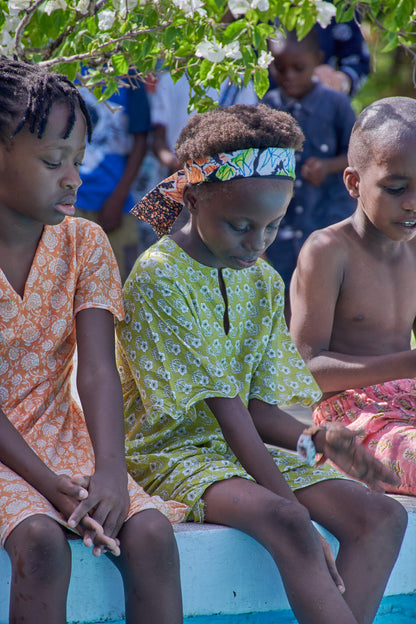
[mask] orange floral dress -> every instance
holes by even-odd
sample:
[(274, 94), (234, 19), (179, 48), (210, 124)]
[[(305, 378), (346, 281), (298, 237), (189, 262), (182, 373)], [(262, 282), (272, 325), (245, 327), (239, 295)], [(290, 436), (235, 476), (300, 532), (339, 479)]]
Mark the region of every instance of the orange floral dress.
[[(54, 472), (71, 476), (75, 474), (92, 474), (94, 470), (93, 451), (82, 411), (71, 395), (71, 374), (76, 342), (75, 329), (75, 317), (79, 311), (88, 308), (105, 308), (120, 320), (124, 316), (120, 280), (117, 265), (107, 239), (101, 228), (89, 221), (67, 217), (59, 226), (45, 226), (26, 284), (23, 299), (15, 292), (0, 269), (0, 406), (12, 423), (36, 453)], [(35, 514), (45, 514), (65, 525), (64, 517), (36, 490), (17, 474), (0, 463), (0, 538), (3, 546), (8, 535), (23, 519)], [(128, 518), (143, 509), (157, 508), (173, 522), (181, 521), (187, 509), (185, 505), (172, 501), (164, 501), (156, 496), (151, 497), (129, 477), (130, 509)]]

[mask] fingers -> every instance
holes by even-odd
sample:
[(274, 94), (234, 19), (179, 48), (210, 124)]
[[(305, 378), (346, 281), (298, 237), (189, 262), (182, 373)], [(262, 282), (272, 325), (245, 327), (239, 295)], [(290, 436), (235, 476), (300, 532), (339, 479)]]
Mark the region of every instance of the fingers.
[(396, 486), (401, 482), (395, 473), (385, 466), (356, 440), (362, 434), (362, 430), (353, 431), (337, 423), (328, 426), (325, 438), (325, 454), (342, 470), (352, 477), (366, 483), (369, 487), (378, 491), (384, 491), (382, 484), (394, 485)]
[(118, 507), (112, 507), (102, 502), (94, 511), (94, 518), (103, 526), (105, 534), (113, 538), (116, 538), (127, 516), (127, 509), (125, 512)]
[(400, 480), (397, 475), (383, 464), (368, 451), (364, 448), (358, 445), (356, 453), (361, 455), (360, 460), (362, 467), (364, 479), (370, 486), (379, 491), (383, 489), (379, 484), (382, 483), (396, 486), (400, 484)]
[(320, 538), (328, 570), (335, 584), (339, 590), (342, 595), (345, 591), (345, 586), (343, 581), (337, 569), (335, 559), (331, 549), (329, 545), (324, 538), (320, 534)]
[(88, 493), (91, 477), (87, 476), (80, 474), (76, 475), (74, 475), (71, 480), (72, 482), (73, 483), (84, 488)]
[(60, 493), (80, 501), (85, 500), (88, 496), (88, 491), (86, 487), (81, 482), (79, 483), (75, 482), (65, 475), (59, 475), (57, 483), (57, 486)]
[(86, 547), (93, 547), (93, 554), (96, 556), (100, 556), (103, 552), (110, 551), (115, 557), (120, 555), (119, 541), (110, 537), (104, 533), (103, 527), (93, 518), (87, 515), (82, 520), (81, 525), (83, 532), (83, 542)]
[[(81, 522), (84, 517), (91, 511), (92, 507), (91, 503), (89, 502), (87, 496), (87, 499), (81, 502), (74, 510), (68, 520), (68, 524), (70, 528), (76, 528)], [(98, 521), (96, 526), (100, 526), (103, 531), (102, 527)]]

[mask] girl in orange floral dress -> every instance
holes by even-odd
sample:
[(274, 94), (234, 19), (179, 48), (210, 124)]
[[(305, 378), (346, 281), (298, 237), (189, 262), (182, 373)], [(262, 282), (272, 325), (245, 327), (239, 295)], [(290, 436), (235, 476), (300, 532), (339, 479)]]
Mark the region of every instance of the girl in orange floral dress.
[[(12, 563), (10, 621), (66, 623), (66, 594), (70, 577), (70, 549), (65, 535), (68, 528), (76, 530), (96, 555), (108, 550), (121, 570), (125, 586), (127, 622), (178, 623), (182, 621), (178, 555), (171, 524), (184, 518), (186, 505), (148, 496), (127, 474), (124, 456), (124, 437), (121, 387), (114, 361), (114, 317), (123, 318), (120, 278), (111, 249), (102, 229), (87, 220), (73, 218), (77, 189), (81, 183), (78, 171), (91, 125), (87, 110), (76, 88), (64, 77), (30, 65), (0, 57), (0, 462), (0, 539)], [(79, 350), (77, 384), (83, 412), (71, 397), (70, 381), (75, 344)]]

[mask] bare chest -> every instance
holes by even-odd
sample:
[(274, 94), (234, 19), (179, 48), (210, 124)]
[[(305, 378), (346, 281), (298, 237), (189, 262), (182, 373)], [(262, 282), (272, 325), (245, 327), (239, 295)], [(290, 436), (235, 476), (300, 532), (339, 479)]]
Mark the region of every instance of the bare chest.
[(21, 297), (23, 298), (26, 282), (30, 272), (36, 251), (36, 247), (28, 249), (8, 249), (0, 247), (0, 268), (14, 291)]
[(406, 253), (399, 258), (389, 261), (385, 259), (376, 259), (367, 254), (351, 261), (345, 273), (336, 308), (334, 332), (346, 331), (350, 341), (361, 344), (368, 353), (408, 348), (410, 335), (416, 315), (416, 256), (411, 253)]

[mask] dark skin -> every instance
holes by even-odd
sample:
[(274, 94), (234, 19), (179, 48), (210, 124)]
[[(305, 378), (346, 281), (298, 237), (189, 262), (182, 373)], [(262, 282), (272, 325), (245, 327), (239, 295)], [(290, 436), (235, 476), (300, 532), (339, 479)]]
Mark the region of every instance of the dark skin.
[[(83, 536), (85, 545), (92, 546), (94, 554), (99, 555), (105, 551), (113, 558), (123, 577), (126, 602), (126, 623), (179, 624), (182, 620), (182, 610), (177, 547), (169, 521), (156, 510), (143, 511), (126, 520), (129, 507), (125, 458), (122, 392), (114, 355), (114, 318), (106, 309), (90, 308), (79, 311), (75, 319), (78, 354), (77, 386), (95, 456), (94, 475), (80, 475), (72, 480), (51, 471), (32, 450), (4, 413), (0, 411), (0, 459), (50, 501), (68, 523)], [(67, 214), (74, 214), (77, 188), (81, 185), (78, 169), (85, 146), (86, 123), (80, 110), (76, 109), (76, 122), (68, 138), (64, 138), (68, 113), (67, 104), (59, 102), (52, 105), (44, 135), (39, 139), (24, 127), (8, 146), (0, 145), (0, 266), (10, 285), (20, 297), (24, 297), (26, 284), (44, 226), (59, 224)], [(71, 572), (70, 552), (64, 528), (48, 516), (33, 514), (18, 524), (8, 536), (5, 546), (12, 563), (10, 622), (66, 624), (66, 599)], [(162, 590), (165, 600), (158, 599)]]
[(345, 389), (362, 387), (395, 379), (416, 377), (416, 352), (410, 348), (411, 334), (415, 329), (416, 309), (416, 296), (409, 284), (413, 282), (416, 271), (416, 194), (415, 157), (416, 135), (415, 131), (406, 131), (399, 139), (387, 123), (384, 132), (375, 140), (367, 166), (353, 160), (343, 176), (350, 195), (357, 199), (357, 207), (353, 217), (312, 235), (303, 248), (291, 287), (292, 315), (291, 332), (295, 342), (322, 390), (325, 398)]
[[(339, 624), (367, 624), (373, 620), (392, 566), (397, 556), (406, 522), (404, 510), (395, 502), (352, 482), (331, 480), (292, 492), (267, 450), (265, 443), (293, 450), (305, 426), (275, 406), (256, 399), (245, 406), (240, 397), (209, 397), (206, 402), (220, 425), (225, 439), (242, 465), (256, 481), (236, 477), (212, 484), (204, 493), (205, 521), (235, 527), (251, 535), (268, 549), (280, 571), (290, 603), (299, 621), (314, 624), (333, 624), (335, 616)], [(203, 264), (218, 268), (221, 288), (221, 268), (243, 269), (264, 253), (273, 240), (292, 193), (292, 182), (282, 180), (244, 179), (219, 184), (220, 190), (187, 187), (183, 194), (191, 220), (171, 236), (190, 256)], [(342, 468), (377, 487), (395, 477), (363, 449), (355, 445), (354, 435), (341, 427), (319, 432), (314, 439), (318, 451), (324, 453)], [(319, 536), (310, 519), (318, 521), (336, 535), (341, 544), (336, 566), (328, 546)], [(228, 330), (224, 316), (224, 331)]]

